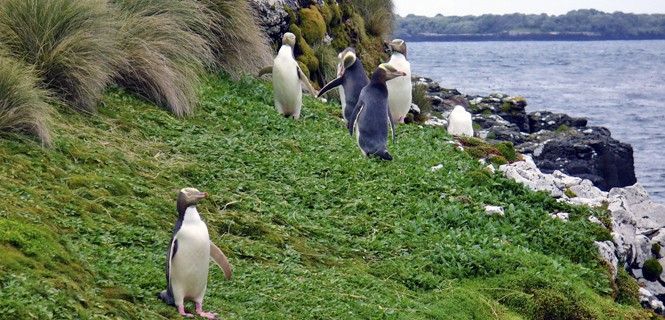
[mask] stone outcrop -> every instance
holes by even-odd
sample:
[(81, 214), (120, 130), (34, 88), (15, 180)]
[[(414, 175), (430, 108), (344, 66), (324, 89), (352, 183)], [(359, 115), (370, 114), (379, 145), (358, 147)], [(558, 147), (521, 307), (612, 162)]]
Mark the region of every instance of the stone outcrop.
[[(665, 274), (662, 273), (654, 279), (648, 279), (647, 260), (655, 261), (661, 266), (665, 265), (665, 253), (661, 248), (665, 246), (665, 205), (653, 202), (644, 188), (638, 184), (622, 188), (613, 188), (608, 192), (603, 191), (592, 184), (590, 180), (569, 176), (557, 170), (550, 174), (541, 171), (529, 156), (524, 156), (524, 161), (500, 166), (499, 170), (507, 177), (521, 183), (534, 191), (544, 191), (556, 198), (567, 203), (595, 207), (606, 206), (611, 216), (611, 223), (609, 227), (613, 241), (595, 242), (600, 256), (611, 266), (612, 274), (616, 277), (618, 268), (625, 268), (640, 284), (640, 300), (643, 305), (659, 313), (664, 314), (663, 302), (665, 302)], [(597, 217), (589, 216), (589, 221), (603, 225)], [(560, 213), (552, 214), (561, 220)]]
[[(604, 191), (608, 191), (612, 188), (629, 186), (636, 183), (632, 146), (613, 139), (609, 130), (605, 128), (587, 126), (587, 119), (577, 118), (564, 114), (541, 111), (526, 113), (527, 102), (524, 98), (499, 94), (492, 94), (486, 97), (463, 95), (458, 90), (441, 88), (439, 84), (427, 78), (415, 77), (413, 82), (427, 85), (427, 98), (431, 101), (433, 111), (445, 120), (456, 105), (462, 105), (473, 114), (476, 136), (491, 141), (511, 141), (519, 152), (531, 155), (535, 164), (545, 173), (552, 173), (556, 171), (591, 181), (597, 187)], [(441, 125), (440, 120), (431, 120), (430, 123)]]

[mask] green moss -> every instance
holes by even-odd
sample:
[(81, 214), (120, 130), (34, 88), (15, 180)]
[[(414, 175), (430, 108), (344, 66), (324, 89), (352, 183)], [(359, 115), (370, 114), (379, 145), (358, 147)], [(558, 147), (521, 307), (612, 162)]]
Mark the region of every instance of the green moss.
[(516, 151), (512, 142), (501, 142), (495, 145), (495, 146), (503, 157), (510, 162), (513, 162), (518, 160), (518, 155)]
[(308, 8), (304, 8), (299, 11), (299, 15), (301, 23), (300, 27), (302, 31), (302, 35), (306, 41), (310, 44), (316, 44), (322, 41), (325, 35), (326, 31), (326, 22), (316, 6), (311, 6)]
[(576, 297), (572, 297), (562, 292), (550, 289), (540, 289), (534, 291), (535, 309), (533, 318), (538, 319), (567, 320), (591, 320), (595, 318), (590, 314), (589, 310), (585, 308)]
[(500, 108), (501, 111), (507, 113), (511, 111), (512, 107), (512, 103), (506, 101), (504, 102), (503, 102)]
[(657, 243), (652, 244), (651, 251), (652, 254), (657, 257), (660, 257), (661, 247), (661, 245), (660, 244), (656, 242)]
[(639, 306), (639, 285), (635, 279), (629, 275), (625, 269), (619, 268), (616, 279), (616, 286), (617, 290), (616, 295), (616, 301), (621, 304), (633, 306)]
[(500, 166), (506, 164), (510, 163), (509, 162), (505, 157), (497, 155), (490, 157), (490, 162), (495, 165)]
[(570, 127), (564, 124), (562, 125), (561, 125), (555, 130), (558, 132), (562, 132), (562, 133), (570, 131), (571, 129)]
[(575, 192), (569, 188), (566, 188), (564, 191), (564, 195), (569, 198), (576, 198), (577, 196)]
[(297, 62), (299, 66), (305, 75), (309, 78), (311, 78), (310, 71), (307, 66), (306, 64), (299, 60), (297, 60)]
[(341, 51), (346, 48), (352, 45), (348, 25), (343, 23), (339, 25), (335, 26), (331, 29), (331, 35), (333, 39), (331, 44), (337, 51)]
[[(290, 24), (290, 31), (296, 35), (296, 45), (295, 52), (296, 60), (302, 63), (307, 68), (303, 68), (303, 72), (311, 78), (313, 69), (315, 71), (319, 69), (319, 62), (317, 58), (313, 49), (309, 45), (303, 37), (302, 31), (299, 27), (294, 24)], [(307, 69), (307, 72), (304, 70)]]
[(653, 258), (652, 258), (645, 260), (642, 270), (644, 278), (650, 281), (656, 281), (660, 276), (663, 270), (662, 266), (658, 260)]
[(324, 19), (326, 26), (330, 26), (332, 23), (335, 17), (334, 18), (334, 13), (329, 4), (327, 0), (320, 8), (320, 12)]

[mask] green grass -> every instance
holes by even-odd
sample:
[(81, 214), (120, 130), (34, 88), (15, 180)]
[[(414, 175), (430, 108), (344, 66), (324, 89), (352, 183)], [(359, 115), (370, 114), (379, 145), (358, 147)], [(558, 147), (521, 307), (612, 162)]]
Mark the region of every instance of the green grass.
[[(587, 221), (588, 210), (559, 203), (543, 193), (534, 193), (497, 175), (485, 174), (477, 161), (445, 141), (451, 138), (440, 128), (399, 126), (397, 144), (388, 147), (396, 160), (389, 163), (365, 159), (345, 130), (336, 105), (325, 105), (307, 97), (302, 118), (297, 122), (279, 116), (272, 107), (272, 89), (266, 84), (247, 79), (234, 82), (225, 77), (205, 81), (197, 114), (182, 120), (118, 90), (107, 93), (97, 115), (84, 115), (63, 109), (55, 117), (53, 148), (45, 149), (32, 140), (0, 136), (0, 272), (0, 315), (16, 318), (65, 318), (180, 319), (175, 310), (156, 299), (156, 293), (164, 288), (164, 258), (174, 220), (176, 190), (190, 185), (212, 195), (199, 206), (214, 241), (225, 251), (235, 268), (234, 279), (224, 282), (222, 272), (213, 265), (205, 305), (228, 319), (546, 319), (552, 315), (568, 319), (644, 319), (649, 314), (641, 308), (614, 303), (608, 271), (598, 261), (593, 241), (609, 239), (609, 232)], [(483, 205), (500, 205), (506, 209), (505, 217), (487, 216)], [(548, 217), (554, 211), (571, 212), (570, 223)], [(433, 173), (430, 168), (441, 162), (445, 167)]]

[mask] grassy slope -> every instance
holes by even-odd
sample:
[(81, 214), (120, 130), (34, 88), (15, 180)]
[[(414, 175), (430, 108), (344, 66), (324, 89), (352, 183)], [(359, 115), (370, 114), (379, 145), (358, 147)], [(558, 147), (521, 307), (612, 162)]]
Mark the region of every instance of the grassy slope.
[[(199, 207), (214, 240), (225, 251), (236, 268), (233, 281), (225, 282), (218, 268), (211, 269), (206, 305), (229, 319), (382, 318), (395, 319), (516, 319), (565, 314), (600, 318), (643, 318), (642, 309), (613, 304), (607, 273), (596, 263), (593, 239), (607, 239), (607, 231), (585, 221), (588, 211), (559, 204), (542, 194), (533, 193), (501, 177), (485, 175), (478, 163), (446, 142), (449, 138), (441, 129), (400, 126), (397, 144), (390, 146), (395, 162), (381, 162), (364, 159), (342, 126), (338, 105), (325, 105), (307, 98), (302, 121), (282, 119), (271, 107), (271, 87), (251, 80), (210, 79), (202, 89), (202, 103), (195, 117), (177, 120), (165, 112), (121, 92), (107, 93), (99, 115), (59, 114), (54, 148), (44, 149), (15, 135), (0, 142), (0, 314), (39, 317), (179, 318), (173, 308), (163, 305), (154, 295), (165, 286), (163, 270), (165, 251), (175, 217), (175, 190), (192, 185), (213, 195)], [(481, 208), (486, 204), (505, 206), (507, 212), (504, 218), (486, 216)], [(572, 222), (564, 223), (547, 217), (554, 210), (572, 211)], [(443, 162), (444, 168), (432, 174), (429, 168)]]

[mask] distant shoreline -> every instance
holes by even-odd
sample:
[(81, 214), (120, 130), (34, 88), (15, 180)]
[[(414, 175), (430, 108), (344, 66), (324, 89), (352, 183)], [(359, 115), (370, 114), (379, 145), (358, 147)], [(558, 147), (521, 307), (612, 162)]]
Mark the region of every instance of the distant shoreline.
[(599, 35), (577, 34), (524, 34), (520, 35), (498, 34), (488, 34), (468, 35), (397, 35), (396, 38), (400, 38), (412, 42), (467, 42), (490, 41), (628, 41), (651, 40), (665, 40), (665, 36), (661, 35), (652, 36), (648, 35), (642, 36), (609, 36)]

